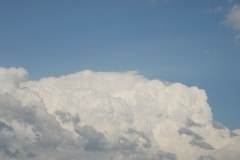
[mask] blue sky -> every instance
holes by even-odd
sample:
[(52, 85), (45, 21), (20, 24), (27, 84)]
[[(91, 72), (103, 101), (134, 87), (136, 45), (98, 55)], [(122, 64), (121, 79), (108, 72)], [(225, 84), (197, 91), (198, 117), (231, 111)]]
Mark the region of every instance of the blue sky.
[(172, 0), (70, 0), (20, 0), (0, 0), (0, 67), (23, 67), (27, 69), (30, 75), (29, 79), (38, 79), (48, 76), (58, 76), (88, 69), (96, 71), (121, 71), (136, 70), (150, 79), (158, 79), (171, 82), (180, 82), (190, 86), (194, 85), (206, 90), (215, 119), (231, 129), (240, 128), (239, 104), (240, 94), (240, 76), (239, 72), (240, 64), (240, 2), (236, 0), (200, 0), (186, 0), (182, 1)]

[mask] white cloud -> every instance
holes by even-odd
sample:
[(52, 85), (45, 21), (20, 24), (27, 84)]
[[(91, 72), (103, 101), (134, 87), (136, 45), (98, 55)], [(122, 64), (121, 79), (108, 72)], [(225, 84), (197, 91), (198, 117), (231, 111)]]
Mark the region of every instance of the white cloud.
[(226, 16), (226, 18), (225, 23), (232, 28), (238, 31), (240, 30), (240, 5), (237, 4), (233, 5), (233, 6), (229, 12)]
[(3, 83), (0, 83), (0, 89), (1, 87), (0, 93), (10, 91), (14, 89), (18, 86), (20, 82), (24, 81), (28, 78), (28, 74), (26, 70), (22, 68), (13, 68), (15, 67), (10, 68), (7, 70), (3, 68), (0, 67), (0, 81)]
[(225, 19), (223, 23), (233, 29), (236, 33), (235, 40), (236, 44), (240, 45), (240, 37), (239, 39), (240, 35), (239, 37), (240, 33), (240, 5), (236, 4), (234, 4), (230, 11), (227, 14)]
[(179, 160), (190, 159), (203, 160), (207, 159), (211, 160), (220, 159), (239, 159), (240, 155), (239, 151), (240, 141), (239, 130), (231, 131), (226, 128), (212, 119), (211, 109), (207, 102), (207, 97), (205, 91), (195, 87), (188, 87), (179, 83), (167, 84), (158, 80), (149, 80), (135, 72), (125, 72), (121, 73), (113, 72), (102, 72), (84, 71), (73, 74), (60, 77), (45, 78), (39, 81), (31, 81), (27, 80), (28, 74), (26, 70), (21, 68), (0, 68), (0, 83), (1, 87), (0, 94), (0, 155), (1, 159), (33, 159), (37, 160), (44, 159), (60, 160), (71, 159), (91, 160), (96, 159), (112, 160), (123, 159), (133, 160), (150, 159), (158, 159)]

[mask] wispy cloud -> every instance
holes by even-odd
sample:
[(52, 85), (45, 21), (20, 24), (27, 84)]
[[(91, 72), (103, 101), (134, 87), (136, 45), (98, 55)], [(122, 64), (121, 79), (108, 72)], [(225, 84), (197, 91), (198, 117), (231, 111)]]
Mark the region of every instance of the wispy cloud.
[(226, 25), (231, 28), (236, 32), (236, 36), (235, 39), (236, 43), (240, 44), (240, 37), (239, 39), (240, 35), (240, 5), (238, 4), (234, 4), (230, 10), (226, 15), (225, 20), (222, 22)]
[(221, 6), (217, 6), (217, 7), (209, 9), (208, 8), (208, 12), (219, 13), (220, 13), (224, 12), (225, 8)]
[(226, 17), (225, 21), (224, 21), (226, 25), (227, 25), (235, 30), (239, 31), (240, 29), (240, 5), (236, 4), (235, 4), (227, 14)]

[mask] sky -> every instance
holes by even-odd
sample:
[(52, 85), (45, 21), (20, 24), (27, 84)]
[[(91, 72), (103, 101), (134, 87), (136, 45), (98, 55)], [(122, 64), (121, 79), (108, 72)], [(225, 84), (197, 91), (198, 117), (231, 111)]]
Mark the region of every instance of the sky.
[(240, 2), (236, 0), (200, 0), (186, 0), (182, 1), (172, 0), (74, 0), (67, 1), (61, 0), (43, 0), (39, 1), (27, 0), (0, 0), (0, 66), (5, 68), (12, 67), (23, 67), (28, 71), (30, 80), (38, 80), (45, 77), (66, 75), (84, 70), (121, 72), (130, 71), (136, 71), (150, 79), (156, 79), (169, 82), (179, 82), (189, 86), (196, 86), (205, 90), (212, 110), (214, 119), (231, 129), (240, 128), (239, 105), (240, 76), (239, 72), (240, 64)]

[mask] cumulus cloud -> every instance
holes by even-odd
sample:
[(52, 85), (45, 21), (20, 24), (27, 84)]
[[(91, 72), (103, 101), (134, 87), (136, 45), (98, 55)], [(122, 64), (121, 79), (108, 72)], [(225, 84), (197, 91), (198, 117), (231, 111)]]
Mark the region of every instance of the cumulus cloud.
[(42, 159), (63, 160), (92, 160), (96, 159), (103, 160), (139, 160), (143, 159), (168, 160), (178, 160), (193, 159), (191, 160), (240, 159), (239, 149), (240, 145), (240, 139), (239, 130), (231, 131), (224, 126), (212, 119), (212, 114), (211, 109), (207, 102), (207, 97), (205, 91), (196, 87), (189, 87), (179, 83), (166, 83), (159, 80), (150, 80), (140, 75), (136, 72), (95, 72), (88, 70), (59, 77), (47, 77), (37, 81), (27, 80), (28, 74), (24, 68), (0, 68), (0, 143), (0, 157), (7, 160), (12, 159), (24, 160), (29, 159), (38, 160)]

